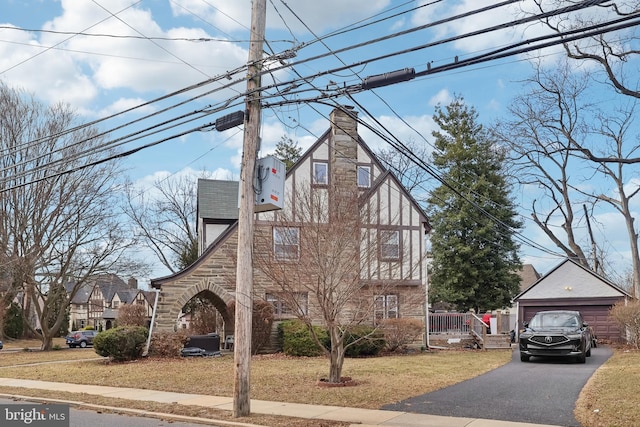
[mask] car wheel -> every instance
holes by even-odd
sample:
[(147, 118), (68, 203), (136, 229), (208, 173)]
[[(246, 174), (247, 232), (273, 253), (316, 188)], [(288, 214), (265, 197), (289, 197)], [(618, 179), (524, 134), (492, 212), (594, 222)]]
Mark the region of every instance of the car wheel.
[(80, 347), (82, 348), (86, 348), (87, 346), (87, 342), (85, 341), (81, 341), (80, 343)]
[(70, 344), (69, 343), (69, 348), (74, 348), (77, 346)]
[(530, 356), (528, 355), (520, 354), (520, 358), (521, 362), (528, 362), (530, 358)]
[(584, 364), (586, 361), (586, 355), (584, 352), (583, 354), (577, 357), (577, 363), (582, 364)]

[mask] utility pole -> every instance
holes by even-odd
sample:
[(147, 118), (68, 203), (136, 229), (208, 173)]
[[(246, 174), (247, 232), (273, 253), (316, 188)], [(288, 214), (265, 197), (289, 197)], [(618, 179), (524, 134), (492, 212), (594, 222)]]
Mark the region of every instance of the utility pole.
[(248, 65), (247, 95), (245, 100), (246, 110), (244, 125), (244, 137), (240, 184), (236, 286), (236, 303), (235, 316), (233, 417), (249, 416), (250, 412), (250, 370), (253, 296), (253, 255), (255, 194), (254, 189), (254, 179), (256, 160), (259, 147), (259, 136), (261, 112), (260, 103), (260, 96), (262, 60), (266, 21), (266, 0), (252, 0), (251, 32)]

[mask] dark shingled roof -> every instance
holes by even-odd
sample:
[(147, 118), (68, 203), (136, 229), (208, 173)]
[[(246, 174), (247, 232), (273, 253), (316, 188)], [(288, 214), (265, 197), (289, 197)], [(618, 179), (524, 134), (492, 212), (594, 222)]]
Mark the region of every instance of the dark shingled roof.
[(197, 190), (198, 188), (197, 201), (198, 217), (207, 219), (228, 220), (234, 220), (238, 219), (238, 200), (239, 182), (235, 181), (212, 180), (206, 179), (198, 179)]

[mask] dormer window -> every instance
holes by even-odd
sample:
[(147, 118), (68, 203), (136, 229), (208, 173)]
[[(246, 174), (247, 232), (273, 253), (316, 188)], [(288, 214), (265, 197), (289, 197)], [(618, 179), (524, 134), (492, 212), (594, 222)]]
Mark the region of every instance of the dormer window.
[(313, 184), (318, 185), (328, 185), (328, 166), (327, 162), (313, 162), (313, 173), (312, 180)]

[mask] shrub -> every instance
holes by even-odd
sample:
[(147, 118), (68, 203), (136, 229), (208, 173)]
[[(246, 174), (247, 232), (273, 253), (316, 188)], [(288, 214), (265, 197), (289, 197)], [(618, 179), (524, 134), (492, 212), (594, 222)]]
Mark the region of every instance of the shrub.
[[(271, 335), (274, 318), (273, 307), (271, 303), (263, 300), (256, 300), (253, 305), (252, 316), (252, 341), (251, 352), (255, 355), (269, 342)], [(235, 302), (231, 302), (228, 306), (228, 310), (232, 316), (235, 316)]]
[(387, 319), (382, 323), (381, 328), (382, 332), (383, 332), (387, 350), (392, 352), (401, 349), (405, 349), (407, 345), (416, 340), (424, 330), (423, 322), (417, 319), (399, 318), (392, 319)]
[(138, 304), (125, 304), (120, 306), (118, 310), (117, 325), (120, 326), (146, 326), (147, 319), (146, 310), (145, 306)]
[(640, 300), (634, 300), (627, 303), (618, 303), (613, 306), (610, 311), (610, 315), (619, 326), (623, 336), (627, 338), (628, 343), (637, 349), (640, 349)]
[(86, 327), (82, 329), (84, 330), (95, 330), (95, 327), (93, 326), (86, 326)]
[(114, 361), (124, 361), (138, 359), (141, 355), (148, 336), (148, 328), (139, 326), (120, 326), (100, 333), (95, 337), (93, 343), (95, 352), (104, 357), (108, 357)]
[(171, 332), (160, 331), (154, 333), (152, 336), (149, 351), (149, 355), (154, 357), (169, 358), (180, 357), (182, 349), (188, 336), (185, 331)]
[[(284, 353), (291, 356), (299, 356), (314, 357), (323, 354), (323, 351), (314, 340), (306, 324), (298, 320), (285, 321), (278, 325), (278, 335)], [(321, 342), (328, 342), (329, 338), (327, 331), (318, 326), (313, 326), (314, 329)]]
[(24, 323), (22, 310), (18, 304), (14, 302), (12, 302), (5, 314), (4, 321), (4, 333), (6, 337), (13, 338), (20, 338), (23, 334), (23, 325)]
[(258, 354), (263, 347), (270, 341), (274, 319), (273, 305), (267, 301), (261, 300), (257, 300), (254, 304), (252, 318), (252, 354)]
[(344, 341), (346, 357), (355, 357), (374, 356), (379, 354), (385, 346), (385, 342), (383, 334), (372, 327), (368, 326), (358, 326), (352, 328), (346, 332)]

